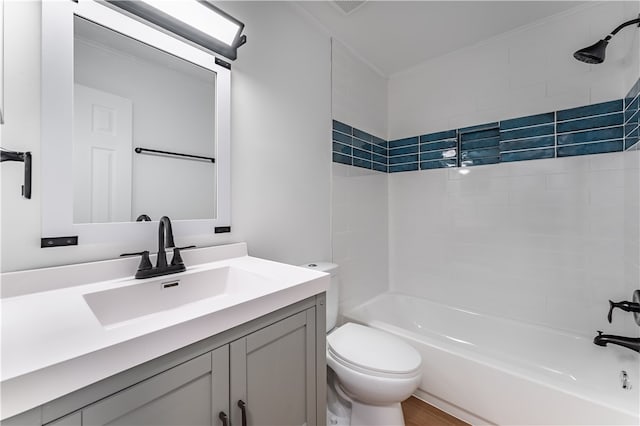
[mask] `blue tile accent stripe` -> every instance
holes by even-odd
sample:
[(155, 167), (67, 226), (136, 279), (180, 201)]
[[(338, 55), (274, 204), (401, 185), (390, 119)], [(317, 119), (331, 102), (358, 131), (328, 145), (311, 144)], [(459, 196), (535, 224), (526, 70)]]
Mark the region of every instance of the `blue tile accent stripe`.
[(640, 149), (640, 79), (639, 79), (624, 100), (624, 125), (623, 129), (624, 137), (624, 150)]
[(388, 143), (389, 149), (394, 148), (411, 145), (415, 145), (419, 143), (419, 139), (416, 135), (416, 137), (413, 137), (396, 140), (390, 141)]
[(506, 130), (519, 128), (553, 123), (555, 122), (555, 117), (554, 113), (544, 113), (546, 114), (541, 114), (524, 117), (501, 121), (500, 124), (500, 130)]
[(388, 141), (338, 121), (333, 120), (333, 162), (390, 173), (462, 166), (473, 166), (498, 163), (614, 152), (640, 148), (640, 78), (624, 99), (617, 100), (558, 111), (528, 116)]
[(400, 172), (409, 171), (414, 171), (418, 170), (418, 163), (406, 163), (408, 164), (389, 165), (388, 173)]
[(524, 150), (536, 149), (537, 148), (554, 147), (556, 143), (556, 138), (554, 134), (546, 136), (536, 137), (514, 140), (504, 141), (500, 142), (500, 150), (503, 154), (511, 151)]
[(590, 105), (559, 111), (556, 114), (558, 121), (563, 121), (585, 117), (589, 117), (622, 111), (623, 100), (617, 100), (613, 101)]
[(419, 147), (418, 145), (412, 145), (408, 146), (404, 146), (402, 147), (389, 149), (388, 152), (389, 157), (393, 157), (401, 155), (414, 154), (418, 153)]
[(453, 167), (457, 167), (457, 147), (458, 143), (457, 141), (458, 133), (456, 129), (434, 133), (419, 136), (420, 143), (419, 148), (420, 153), (419, 158), (419, 168), (422, 170)]
[(539, 125), (517, 129), (503, 131), (501, 128), (500, 133), (500, 140), (505, 141), (517, 139), (523, 139), (535, 137), (540, 136), (553, 135), (555, 132), (555, 126), (552, 122), (552, 124)]
[(332, 130), (332, 156), (333, 162), (387, 173), (389, 161), (388, 142), (383, 139), (339, 121), (333, 119)]
[(554, 158), (556, 153), (555, 152), (555, 148), (546, 148), (544, 149), (539, 149), (516, 151), (506, 152), (501, 154), (500, 162), (507, 162), (538, 159), (549, 158)]
[(500, 151), (499, 153), (500, 132), (499, 123), (491, 123), (486, 125), (469, 127), (459, 130), (460, 150), (460, 164), (466, 166), (470, 166), (482, 164), (491, 164), (499, 162)]
[(558, 147), (557, 152), (557, 156), (560, 157), (582, 155), (602, 153), (622, 151), (623, 145), (623, 140), (619, 138), (619, 140), (594, 143), (570, 145)]

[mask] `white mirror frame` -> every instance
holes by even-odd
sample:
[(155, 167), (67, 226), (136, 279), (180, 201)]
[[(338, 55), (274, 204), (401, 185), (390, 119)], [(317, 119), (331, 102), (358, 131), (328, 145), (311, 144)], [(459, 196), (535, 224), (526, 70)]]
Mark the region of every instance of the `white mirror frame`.
[(182, 236), (214, 234), (214, 227), (226, 227), (230, 225), (230, 70), (215, 63), (215, 56), (93, 0), (52, 0), (42, 2), (42, 31), (41, 126), (42, 238), (55, 238), (77, 236), (79, 244), (138, 242), (148, 241), (152, 236), (158, 222), (140, 222), (85, 224), (73, 224), (73, 184), (72, 161), (73, 115), (73, 54), (74, 36), (73, 23), (74, 15), (85, 18), (210, 70), (216, 73), (215, 131), (215, 144), (217, 199), (216, 219), (182, 220), (173, 221), (174, 234)]

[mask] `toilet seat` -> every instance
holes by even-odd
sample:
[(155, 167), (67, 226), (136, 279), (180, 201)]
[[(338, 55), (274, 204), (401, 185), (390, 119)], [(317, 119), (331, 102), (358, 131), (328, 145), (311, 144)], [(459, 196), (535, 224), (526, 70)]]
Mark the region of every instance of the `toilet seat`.
[(420, 373), (421, 365), (421, 357), (417, 350), (398, 338), (387, 333), (368, 327), (352, 323), (347, 323), (337, 329), (327, 336), (327, 355), (345, 367), (370, 376), (390, 378), (406, 378), (413, 377)]

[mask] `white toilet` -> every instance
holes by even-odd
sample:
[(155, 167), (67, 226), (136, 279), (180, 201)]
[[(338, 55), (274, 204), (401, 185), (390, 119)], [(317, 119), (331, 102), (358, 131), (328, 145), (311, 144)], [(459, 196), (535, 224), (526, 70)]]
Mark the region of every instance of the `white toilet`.
[[(334, 388), (339, 397), (329, 395), (328, 400), (330, 405), (341, 400), (350, 405), (350, 424), (356, 426), (404, 426), (404, 420), (400, 403), (411, 395), (417, 388), (421, 379), (421, 356), (415, 349), (397, 337), (379, 330), (353, 323), (348, 323), (336, 328), (339, 286), (338, 265), (324, 262), (316, 262), (302, 266), (331, 274), (331, 286), (327, 293), (327, 364), (338, 379), (334, 387), (330, 370), (329, 392)], [(342, 424), (334, 418), (333, 424)], [(348, 413), (349, 409), (345, 408), (342, 412)], [(332, 419), (328, 418), (329, 425)]]

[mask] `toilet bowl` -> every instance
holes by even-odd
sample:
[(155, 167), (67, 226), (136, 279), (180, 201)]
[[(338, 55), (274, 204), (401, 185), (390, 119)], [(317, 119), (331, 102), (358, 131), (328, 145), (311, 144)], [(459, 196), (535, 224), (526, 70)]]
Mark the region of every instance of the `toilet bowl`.
[[(334, 374), (328, 384), (329, 392), (336, 391), (338, 397), (331, 395), (328, 399), (335, 405), (343, 401), (351, 407), (337, 407), (340, 413), (350, 412), (350, 419), (348, 424), (356, 426), (404, 426), (404, 420), (400, 403), (411, 395), (417, 388), (421, 380), (421, 357), (417, 350), (402, 340), (385, 332), (355, 323), (348, 323), (336, 328), (339, 281), (335, 264), (318, 262), (302, 266), (331, 273), (331, 285), (327, 293), (327, 365)], [(333, 416), (329, 408), (329, 424)]]
[(381, 331), (353, 323), (346, 323), (332, 332), (327, 338), (327, 365), (336, 373), (338, 390), (343, 392), (342, 396), (351, 403), (351, 425), (404, 425), (400, 402), (408, 398), (417, 388), (421, 379), (421, 356), (415, 349), (399, 339)]

